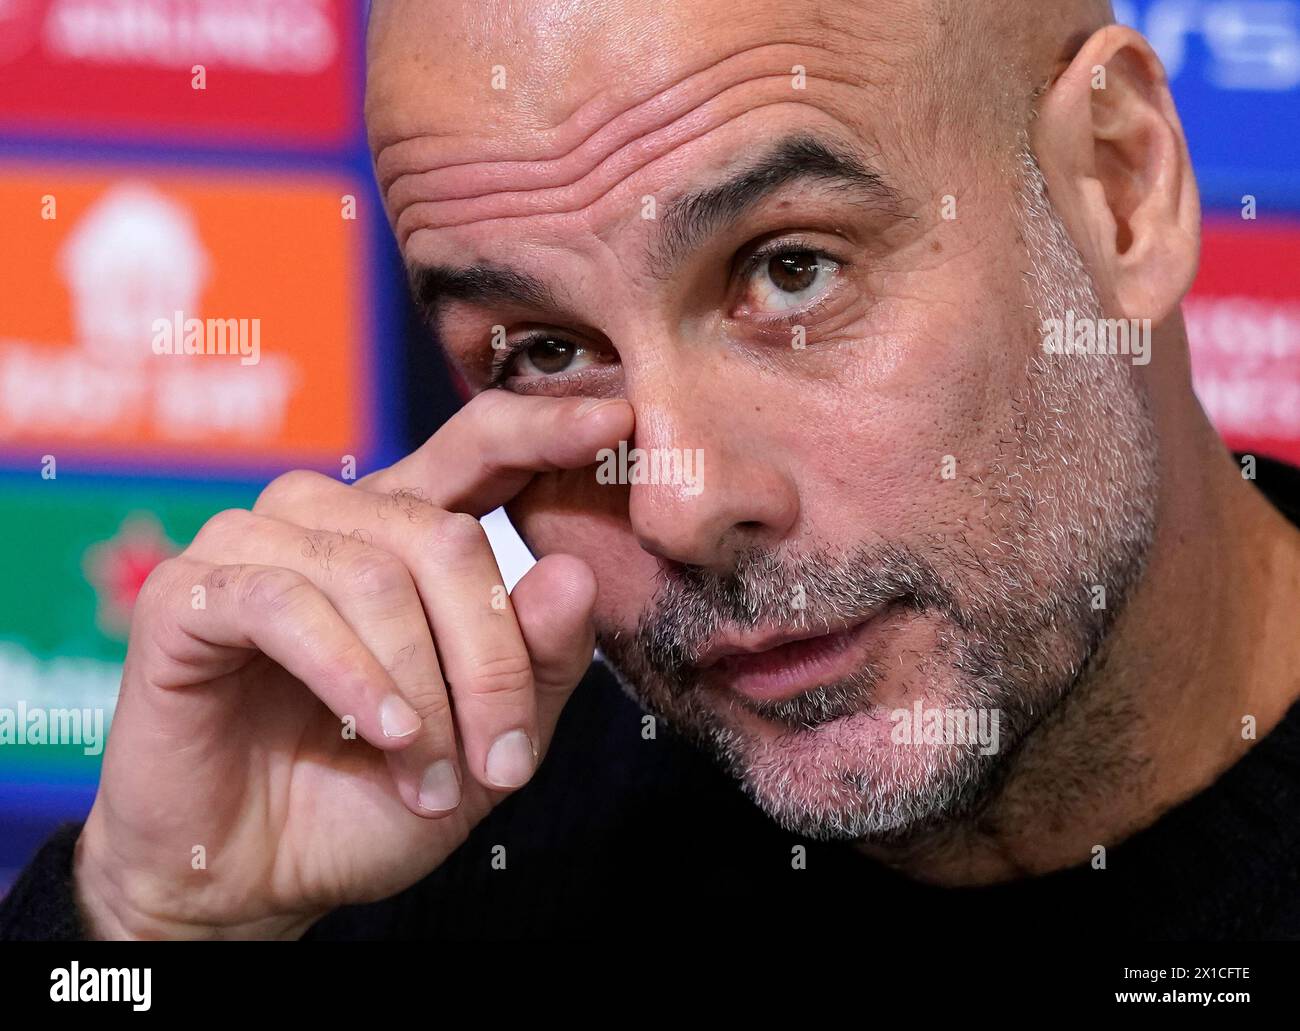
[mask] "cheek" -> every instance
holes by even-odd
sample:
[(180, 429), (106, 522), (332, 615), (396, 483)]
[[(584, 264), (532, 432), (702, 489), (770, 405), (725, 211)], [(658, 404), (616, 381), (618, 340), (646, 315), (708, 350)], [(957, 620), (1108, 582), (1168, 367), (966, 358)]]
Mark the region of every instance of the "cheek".
[(627, 520), (628, 488), (595, 484), (592, 469), (564, 473), (540, 475), (505, 507), (513, 525), (537, 558), (556, 553), (573, 555), (588, 563), (596, 577), (598, 586), (597, 623), (632, 627), (653, 596), (659, 572), (658, 561), (638, 545)]
[(876, 332), (856, 345), (860, 352), (847, 363), (832, 390), (810, 390), (800, 399), (802, 415), (789, 443), (805, 457), (801, 502), (814, 536), (838, 542), (907, 541), (961, 522), (982, 505), (973, 486), (998, 458), (1000, 442), (1015, 423), (1011, 400), (1024, 378), (1026, 343), (1024, 324), (1013, 305), (994, 306), (985, 298), (966, 304), (935, 302), (918, 306), (914, 301), (883, 302), (875, 320)]
[[(1023, 390), (1033, 331), (1011, 283), (991, 283), (967, 268), (958, 276), (949, 268), (900, 278), (878, 303), (862, 337), (805, 369), (787, 366), (780, 376), (745, 381), (745, 391), (710, 390), (711, 403), (731, 407), (736, 418), (720, 418), (721, 432), (746, 436), (726, 443), (778, 464), (799, 491), (800, 524), (784, 542), (799, 551), (802, 534), (835, 550), (882, 542), (932, 543), (986, 521), (987, 499), (982, 481), (997, 465), (1017, 430), (1013, 398)], [(584, 559), (598, 576), (601, 621), (629, 626), (644, 610), (657, 587), (660, 561), (640, 547), (628, 524), (628, 489), (597, 485), (592, 469), (540, 476), (506, 508), (535, 555), (563, 552)]]

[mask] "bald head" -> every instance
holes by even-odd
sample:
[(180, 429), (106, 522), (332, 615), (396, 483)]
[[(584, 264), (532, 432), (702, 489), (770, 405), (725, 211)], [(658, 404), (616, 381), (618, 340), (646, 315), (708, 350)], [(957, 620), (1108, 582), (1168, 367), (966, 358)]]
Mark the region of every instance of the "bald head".
[[(877, 4), (832, 0), (794, 5), (768, 0), (739, 4), (732, 0), (695, 0), (644, 5), (636, 0), (479, 0), (431, 4), (417, 0), (376, 0), (370, 12), (367, 118), (374, 149), (433, 125), (436, 110), (475, 110), (479, 131), (556, 130), (589, 106), (608, 110), (665, 92), (693, 75), (703, 76), (725, 59), (770, 47), (774, 55), (802, 44), (840, 59), (853, 82), (904, 87), (931, 126), (970, 124), (1006, 126), (1002, 141), (1022, 129), (1035, 91), (1065, 66), (1092, 32), (1113, 20), (1109, 0), (900, 0)], [(491, 77), (493, 68), (504, 70), (504, 81)]]
[[(1185, 148), (1155, 54), (1099, 0), (881, 0), (877, 2), (480, 0), (444, 4), (391, 0), (376, 6), (369, 41), (367, 120), (383, 200), (421, 305), (470, 391), (627, 399), (635, 415), (634, 449), (682, 471), (686, 455), (703, 456), (704, 482), (595, 479), (589, 469), (537, 476), (508, 510), (535, 554), (561, 550), (587, 560), (597, 576), (600, 647), (644, 705), (712, 748), (781, 821), (812, 833), (907, 833), (976, 800), (998, 766), (959, 751), (921, 760), (883, 739), (881, 712), (897, 704), (1003, 707), (1023, 736), (1070, 690), (1139, 574), (1151, 539), (1157, 475), (1150, 412), (1194, 405), (1178, 355), (1177, 304), (1195, 269), (1197, 209)], [(839, 652), (838, 673), (794, 693), (755, 676), (722, 686), (699, 660), (719, 633), (796, 637), (813, 626), (855, 627), (888, 611), (888, 630)], [(1044, 355), (1051, 322), (1101, 325), (1109, 314), (1158, 326), (1156, 353), (1138, 372), (1111, 353), (1092, 365)], [(1094, 610), (1084, 585), (1107, 584), (1110, 608)]]

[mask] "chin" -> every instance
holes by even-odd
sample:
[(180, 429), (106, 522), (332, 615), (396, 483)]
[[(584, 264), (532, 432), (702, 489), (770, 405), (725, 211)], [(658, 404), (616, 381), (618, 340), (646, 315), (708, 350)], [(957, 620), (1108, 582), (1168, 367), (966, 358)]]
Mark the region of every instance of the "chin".
[[(721, 702), (710, 719), (691, 734), (738, 781), (749, 798), (783, 829), (816, 840), (900, 842), (970, 818), (987, 796), (1000, 771), (1005, 753), (967, 735), (949, 733), (946, 740), (898, 741), (904, 722), (898, 714), (915, 710), (876, 704), (813, 726), (793, 726), (769, 719), (733, 703)], [(960, 711), (937, 699), (952, 698), (954, 685), (929, 684), (924, 694), (935, 701), (919, 706), (921, 712)]]

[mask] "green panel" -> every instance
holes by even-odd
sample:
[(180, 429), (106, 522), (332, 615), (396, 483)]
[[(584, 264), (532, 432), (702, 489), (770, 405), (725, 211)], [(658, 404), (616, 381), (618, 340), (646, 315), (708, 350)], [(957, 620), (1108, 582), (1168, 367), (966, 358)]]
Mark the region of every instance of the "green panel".
[[(95, 775), (101, 756), (85, 754), (86, 745), (16, 743), (23, 729), (34, 728), (53, 710), (89, 710), (91, 728), (100, 714), (106, 729), (115, 702), (134, 592), (155, 562), (184, 546), (211, 515), (224, 508), (251, 506), (259, 488), (134, 481), (78, 481), (61, 472), (54, 480), (7, 478), (0, 480), (0, 537), (7, 545), (0, 553), (0, 781)], [(19, 720), (20, 704), (27, 706), (26, 720)]]

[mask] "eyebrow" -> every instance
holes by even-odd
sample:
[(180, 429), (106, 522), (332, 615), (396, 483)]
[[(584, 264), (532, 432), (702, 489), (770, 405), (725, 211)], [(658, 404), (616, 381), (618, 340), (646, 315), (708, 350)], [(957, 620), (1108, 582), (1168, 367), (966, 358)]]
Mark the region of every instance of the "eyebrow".
[(852, 191), (862, 200), (894, 210), (899, 206), (899, 195), (876, 170), (854, 155), (811, 134), (801, 133), (783, 139), (758, 161), (723, 182), (689, 194), (671, 203), (664, 215), (657, 245), (652, 250), (651, 267), (663, 276), (709, 236), (729, 226), (778, 189), (799, 181), (815, 181)]
[(435, 324), (441, 306), (451, 300), (484, 306), (506, 303), (542, 310), (559, 311), (562, 307), (548, 285), (541, 279), (516, 269), (492, 263), (479, 263), (470, 266), (412, 265), (408, 270), (408, 279), (415, 304), (430, 325)]
[[(710, 235), (728, 227), (778, 189), (799, 181), (816, 181), (853, 192), (860, 200), (896, 211), (900, 196), (875, 169), (848, 151), (806, 132), (783, 138), (760, 159), (728, 179), (672, 201), (665, 212), (650, 253), (650, 268), (662, 277)], [(435, 325), (441, 307), (452, 300), (484, 307), (507, 304), (554, 312), (568, 311), (544, 280), (515, 268), (489, 262), (460, 266), (412, 264), (407, 273), (413, 299), (430, 326)]]

